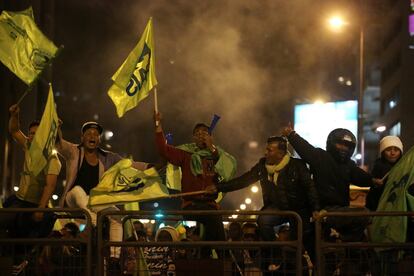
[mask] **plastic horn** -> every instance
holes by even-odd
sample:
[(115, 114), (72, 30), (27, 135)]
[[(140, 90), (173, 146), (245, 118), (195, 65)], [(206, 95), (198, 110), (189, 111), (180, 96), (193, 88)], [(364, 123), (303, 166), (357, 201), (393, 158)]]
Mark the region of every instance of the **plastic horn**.
[(168, 145), (172, 145), (173, 140), (173, 136), (172, 133), (167, 133), (165, 136), (166, 140)]
[(215, 114), (214, 115), (209, 128), (208, 132), (211, 136), (211, 134), (220, 118), (222, 118), (219, 115)]

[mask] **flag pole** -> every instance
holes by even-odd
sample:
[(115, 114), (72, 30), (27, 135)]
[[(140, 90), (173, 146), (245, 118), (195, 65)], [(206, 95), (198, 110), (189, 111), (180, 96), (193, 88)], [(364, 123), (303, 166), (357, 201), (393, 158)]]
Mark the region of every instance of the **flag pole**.
[[(203, 190), (198, 190), (200, 191), (189, 192), (174, 194), (169, 195), (165, 196), (154, 197), (142, 199), (141, 198), (138, 202), (152, 201), (165, 199), (169, 199), (187, 196), (201, 195), (207, 193), (207, 191)], [(92, 205), (93, 206), (105, 205), (108, 203), (100, 203)], [(127, 203), (130, 201), (126, 201), (123, 203)], [(87, 206), (91, 206), (89, 202)]]
[[(381, 180), (382, 182), (385, 181), (385, 180), (388, 176), (390, 174), (390, 170), (389, 172), (387, 172)], [(385, 184), (385, 183), (384, 182), (384, 184)]]
[[(154, 87), (154, 109), (156, 114), (158, 114), (158, 102), (157, 91), (157, 87)], [(157, 128), (159, 124), (159, 123), (157, 120), (155, 123)]]
[(25, 91), (21, 97), (19, 99), (16, 104), (16, 105), (20, 105), (20, 104), (26, 95), (31, 91), (33, 86), (29, 86)]
[(172, 195), (158, 197), (145, 199), (139, 201), (150, 201), (164, 199), (168, 199), (187, 196), (199, 195), (207, 193), (205, 190), (201, 190), (201, 191), (188, 192), (175, 194), (170, 194)]

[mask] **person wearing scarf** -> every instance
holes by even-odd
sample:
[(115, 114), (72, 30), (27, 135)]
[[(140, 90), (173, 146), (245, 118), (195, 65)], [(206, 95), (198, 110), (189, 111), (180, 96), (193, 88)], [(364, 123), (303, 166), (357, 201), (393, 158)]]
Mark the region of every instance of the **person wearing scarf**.
[[(207, 187), (215, 185), (221, 181), (228, 181), (234, 176), (236, 169), (236, 161), (234, 157), (219, 147), (213, 144), (213, 137), (208, 133), (209, 128), (206, 124), (200, 123), (196, 124), (192, 132), (193, 143), (175, 147), (167, 144), (161, 125), (161, 116), (159, 112), (154, 114), (155, 123), (156, 145), (160, 155), (170, 163), (181, 168), (181, 193), (204, 191)], [(225, 234), (221, 216), (207, 215), (209, 216), (185, 216), (184, 219), (197, 221), (203, 224), (205, 228), (205, 240), (210, 241), (225, 241)], [(204, 194), (188, 196), (183, 197), (181, 206), (183, 210), (215, 210), (219, 209), (219, 204), (215, 201), (218, 195), (216, 192), (215, 194)], [(202, 254), (209, 255), (211, 250), (205, 251), (202, 250)]]
[[(308, 251), (312, 251), (312, 228), (310, 224), (310, 217), (318, 212), (320, 208), (317, 191), (309, 171), (306, 166), (301, 160), (291, 157), (287, 150), (287, 140), (279, 136), (273, 136), (268, 138), (265, 154), (249, 171), (229, 181), (220, 183), (215, 187), (209, 188), (209, 192), (213, 193), (218, 191), (223, 192), (229, 192), (241, 189), (260, 181), (264, 206), (262, 207), (261, 211), (275, 211), (284, 210), (295, 211), (301, 216), (303, 223), (304, 243), (305, 247)], [(276, 237), (274, 227), (287, 222), (290, 222), (291, 236), (296, 236), (296, 222), (292, 218), (270, 215), (262, 215), (258, 217), (259, 232), (262, 240), (269, 241), (274, 241)]]

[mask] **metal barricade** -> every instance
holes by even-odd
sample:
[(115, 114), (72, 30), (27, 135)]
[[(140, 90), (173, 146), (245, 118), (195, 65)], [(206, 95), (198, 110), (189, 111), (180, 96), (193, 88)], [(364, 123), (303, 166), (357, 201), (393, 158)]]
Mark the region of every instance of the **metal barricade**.
[(404, 252), (409, 252), (414, 258), (414, 242), (395, 243), (372, 242), (369, 235), (370, 229), (373, 225), (368, 225), (363, 239), (358, 241), (343, 241), (338, 237), (329, 237), (325, 223), (326, 219), (330, 217), (339, 217), (343, 218), (356, 217), (399, 216), (414, 217), (414, 212), (382, 212), (352, 211), (350, 212), (328, 212), (316, 220), (315, 226), (316, 228), (316, 274), (321, 276), (326, 275), (413, 275), (414, 269), (414, 260), (412, 259), (398, 263), (397, 256)]
[[(32, 213), (36, 212), (49, 213), (53, 213), (55, 219), (71, 219), (73, 218), (85, 220), (85, 229), (81, 238), (55, 238), (51, 237), (41, 238), (32, 238), (20, 237), (16, 238), (4, 237), (0, 237), (0, 265), (1, 275), (12, 275), (12, 270), (21, 269), (20, 275), (71, 275), (70, 271), (74, 271), (73, 275), (92, 275), (92, 229), (91, 218), (89, 214), (86, 210), (78, 208), (0, 208), (0, 216), (4, 216), (9, 213), (16, 214)], [(45, 260), (40, 261), (43, 253), (48, 252), (54, 259), (55, 263), (45, 263)], [(55, 253), (60, 252), (64, 250), (72, 250), (74, 258), (68, 259)], [(25, 229), (29, 232), (30, 229)], [(20, 262), (16, 264), (16, 261)]]
[[(159, 212), (143, 211), (122, 211), (104, 210), (98, 214), (97, 224), (98, 244), (98, 275), (111, 275), (112, 272), (108, 266), (109, 254), (109, 248), (114, 247), (129, 248), (135, 250), (136, 254), (143, 256), (143, 249), (164, 247), (172, 250), (176, 253), (188, 250), (198, 249), (207, 247), (216, 251), (218, 258), (213, 259), (198, 256), (184, 259), (177, 258), (175, 264), (177, 273), (172, 275), (209, 275), (213, 274), (220, 275), (244, 275), (243, 271), (238, 266), (233, 253), (242, 252), (242, 250), (246, 250), (250, 252), (255, 252), (267, 250), (280, 252), (280, 259), (289, 262), (290, 268), (283, 272), (277, 271), (283, 275), (302, 275), (303, 271), (302, 260), (303, 249), (302, 244), (302, 221), (299, 215), (295, 212), (283, 211), (244, 211), (236, 212), (239, 218), (244, 216), (248, 219), (251, 216), (266, 215), (273, 216), (290, 217), (294, 219), (297, 233), (295, 240), (281, 241), (206, 241), (168, 242), (138, 241), (128, 241), (116, 242), (104, 237), (104, 222), (108, 216), (123, 216), (123, 225), (125, 225), (126, 221), (132, 219), (153, 219), (167, 221), (181, 221), (183, 216), (204, 216), (209, 215), (222, 216), (224, 221), (236, 221), (228, 217), (234, 215), (236, 211), (162, 211), (162, 219)], [(260, 275), (255, 273), (250, 274), (246, 272), (246, 275)], [(136, 262), (143, 262), (143, 257)], [(263, 258), (260, 260), (272, 261)]]

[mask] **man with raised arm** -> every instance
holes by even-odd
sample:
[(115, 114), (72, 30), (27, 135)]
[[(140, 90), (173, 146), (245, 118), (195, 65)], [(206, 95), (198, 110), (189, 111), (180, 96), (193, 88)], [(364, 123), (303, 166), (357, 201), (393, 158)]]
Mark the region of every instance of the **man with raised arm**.
[[(85, 122), (81, 129), (81, 144), (74, 144), (63, 139), (61, 130), (59, 129), (56, 145), (58, 152), (62, 155), (66, 162), (66, 184), (59, 205), (63, 207), (65, 203), (70, 207), (75, 208), (83, 208), (87, 210), (91, 216), (93, 225), (96, 225), (96, 213), (107, 208), (118, 210), (117, 206), (109, 205), (88, 208), (89, 191), (96, 186), (104, 172), (123, 158), (119, 154), (109, 151), (104, 150), (100, 148), (101, 136), (103, 129), (101, 125), (96, 122)], [(122, 231), (121, 218), (117, 216), (109, 216), (110, 226), (110, 241), (122, 241)], [(116, 247), (115, 250), (111, 250), (111, 260), (115, 267), (118, 265), (118, 260), (120, 256), (120, 248)], [(149, 164), (142, 162), (133, 162), (133, 167), (139, 170), (145, 170)]]
[[(56, 154), (52, 154), (48, 157), (47, 164), (39, 174), (35, 176), (29, 170), (28, 164), (30, 161), (29, 149), (39, 125), (40, 121), (33, 121), (29, 126), (27, 137), (20, 129), (19, 115), (20, 109), (18, 105), (12, 105), (9, 109), (10, 114), (9, 125), (9, 132), (16, 142), (23, 148), (25, 155), (24, 165), (20, 180), (18, 192), (7, 199), (3, 206), (7, 208), (47, 208), (50, 199), (55, 190), (58, 176), (61, 169), (61, 164)], [(12, 214), (4, 214), (1, 220), (10, 222), (1, 225), (0, 227), (9, 229), (11, 235), (15, 237), (31, 237), (35, 238), (48, 236), (53, 227), (54, 221), (51, 213), (36, 212), (32, 214), (28, 213)]]
[[(263, 201), (263, 207), (260, 211), (294, 211), (298, 213), (302, 219), (303, 225), (303, 239), (305, 247), (312, 256), (313, 254), (313, 247), (314, 233), (312, 225), (310, 223), (310, 218), (320, 210), (318, 195), (309, 171), (303, 161), (290, 156), (287, 147), (287, 141), (284, 137), (278, 136), (271, 136), (267, 140), (265, 156), (258, 161), (250, 170), (238, 177), (226, 182), (219, 183), (216, 188), (212, 187), (207, 188), (209, 192), (230, 192), (244, 188), (259, 181), (261, 186)], [(283, 224), (289, 222), (290, 226), (290, 232), (292, 239), (296, 239), (296, 230), (297, 224), (295, 220), (291, 218), (274, 215), (260, 215), (258, 218), (259, 232), (262, 240), (269, 241), (275, 241), (276, 235), (274, 228)], [(268, 252), (265, 249), (264, 256), (270, 257)]]
[[(213, 138), (209, 132), (209, 128), (206, 124), (200, 123), (196, 124), (193, 130), (192, 135), (193, 143), (183, 145), (176, 147), (167, 144), (161, 125), (161, 116), (159, 112), (154, 114), (155, 123), (156, 145), (161, 156), (172, 164), (181, 168), (182, 175), (181, 184), (181, 189), (182, 193), (203, 191), (209, 186), (215, 185), (222, 180), (229, 180), (234, 174), (236, 170), (236, 162), (233, 156), (232, 156), (219, 147), (213, 144)], [(210, 215), (192, 217), (186, 216), (185, 219), (190, 220), (195, 220), (203, 224), (205, 228), (205, 240), (210, 241), (225, 241), (225, 235), (221, 216)], [(182, 210), (218, 210), (219, 206), (216, 201), (217, 194), (200, 194), (182, 197)], [(204, 250), (202, 253), (205, 258), (208, 253)]]
[[(302, 159), (309, 164), (318, 192), (322, 209), (329, 211), (338, 211), (342, 212), (357, 211), (368, 211), (364, 208), (350, 208), (349, 189), (350, 184), (361, 186), (365, 186), (382, 185), (381, 180), (372, 178), (370, 174), (357, 167), (355, 163), (351, 158), (356, 146), (356, 138), (349, 130), (341, 128), (335, 129), (328, 134), (326, 145), (326, 150), (314, 147), (298, 134), (293, 129), (290, 124), (283, 129), (283, 135), (287, 137), (290, 143)], [(344, 241), (360, 241), (363, 237), (365, 228), (369, 222), (369, 217), (357, 216), (355, 217), (328, 217), (326, 223), (331, 229), (331, 235), (339, 238)]]

